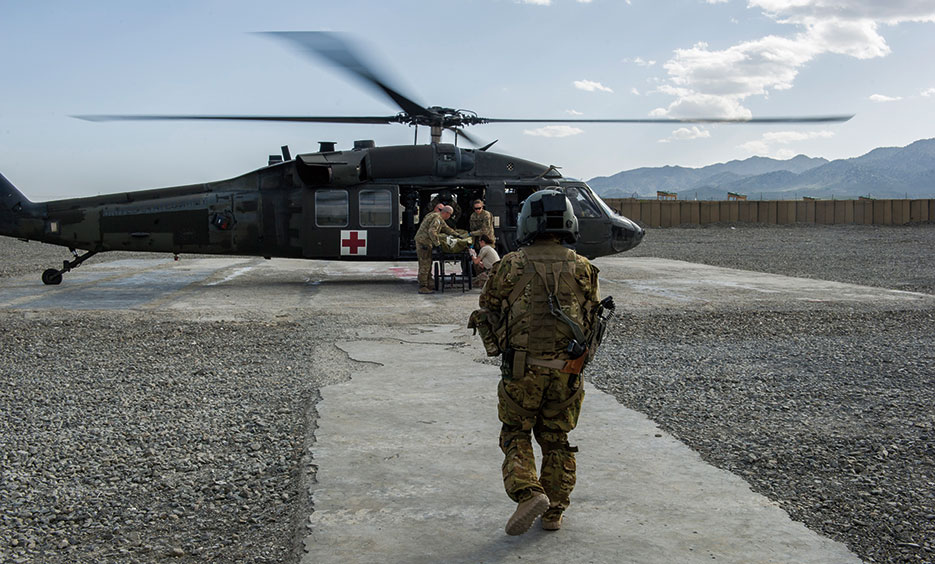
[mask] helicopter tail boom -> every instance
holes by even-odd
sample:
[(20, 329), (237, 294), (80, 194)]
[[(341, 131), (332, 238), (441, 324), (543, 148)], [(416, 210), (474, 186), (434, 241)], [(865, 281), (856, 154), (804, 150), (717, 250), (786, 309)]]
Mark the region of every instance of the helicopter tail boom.
[(33, 216), (32, 212), (36, 206), (0, 173), (0, 235), (20, 237), (24, 235), (20, 220), (24, 218)]

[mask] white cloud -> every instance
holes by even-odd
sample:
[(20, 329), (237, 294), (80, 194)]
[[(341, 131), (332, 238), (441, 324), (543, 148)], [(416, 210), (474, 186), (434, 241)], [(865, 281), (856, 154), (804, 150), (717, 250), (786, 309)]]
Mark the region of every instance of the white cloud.
[(924, 97), (928, 97), (935, 96), (935, 88), (929, 88), (927, 89), (922, 91), (921, 94)]
[(572, 136), (580, 134), (584, 132), (582, 129), (576, 127), (565, 125), (552, 125), (533, 130), (524, 130), (524, 134), (534, 136), (539, 136), (553, 138), (558, 138)]
[(690, 128), (685, 127), (674, 130), (670, 136), (659, 140), (660, 143), (666, 143), (674, 141), (683, 141), (710, 137), (710, 132), (697, 126), (691, 126)]
[(891, 51), (885, 40), (877, 31), (878, 26), (877, 22), (870, 20), (845, 21), (839, 20), (817, 21), (806, 23), (809, 31), (806, 35), (815, 47), (816, 53), (827, 52), (847, 55), (860, 59), (869, 59), (888, 55)]
[(573, 81), (575, 88), (586, 91), (591, 92), (598, 91), (602, 91), (611, 93), (614, 91), (610, 88), (605, 86), (599, 82), (588, 80), (582, 80), (578, 81)]
[(768, 144), (761, 140), (755, 140), (744, 143), (738, 147), (743, 149), (755, 155), (765, 156), (769, 154), (770, 148)]
[(621, 62), (628, 63), (633, 63), (639, 66), (646, 67), (650, 67), (656, 64), (656, 60), (645, 60), (640, 57), (636, 57), (632, 58), (626, 58)]
[(871, 101), (879, 103), (884, 103), (898, 101), (902, 99), (901, 97), (894, 97), (878, 94), (874, 94), (869, 97)]
[(891, 0), (885, 3), (874, 0), (748, 0), (748, 6), (759, 8), (779, 23), (797, 27), (797, 31), (786, 36), (772, 35), (740, 43), (721, 50), (712, 50), (706, 43), (699, 43), (690, 48), (676, 50), (673, 58), (664, 64), (669, 76), (668, 90), (659, 90), (676, 98), (668, 107), (655, 109), (652, 115), (672, 117), (698, 117), (705, 111), (711, 116), (732, 118), (749, 116), (750, 112), (742, 104), (749, 96), (768, 96), (771, 91), (791, 88), (800, 68), (819, 55), (833, 53), (863, 59), (886, 56), (891, 50), (879, 31), (880, 25), (893, 25), (905, 22), (935, 22), (935, 3), (923, 0)]
[(569, 109), (565, 111), (567, 114), (575, 116), (579, 116), (583, 115), (583, 113), (573, 109)]
[(747, 142), (738, 147), (756, 155), (765, 156), (780, 159), (789, 159), (800, 153), (784, 146), (794, 143), (814, 139), (824, 139), (833, 137), (835, 132), (828, 130), (821, 130), (817, 131), (777, 131), (764, 133), (760, 139)]
[(638, 89), (634, 87), (629, 91), (634, 95), (639, 96), (641, 95)]
[(896, 24), (904, 22), (935, 22), (935, 8), (928, 0), (888, 0), (884, 2), (877, 0), (749, 0), (749, 7), (759, 7), (776, 18), (783, 18), (796, 22), (809, 19), (874, 20), (888, 24)]
[(704, 94), (685, 89), (662, 86), (657, 91), (678, 97), (675, 101), (666, 108), (657, 108), (650, 112), (650, 117), (688, 117), (711, 116), (720, 117), (728, 119), (748, 119), (752, 117), (752, 112), (740, 104), (740, 100), (734, 97), (710, 94)]
[(834, 136), (834, 132), (829, 130), (821, 130), (819, 131), (777, 131), (764, 133), (762, 136), (763, 141), (772, 143), (787, 144), (810, 139), (823, 138), (830, 138)]
[(551, 5), (551, 0), (520, 0), (521, 3), (526, 4), (539, 5), (543, 6), (547, 6)]

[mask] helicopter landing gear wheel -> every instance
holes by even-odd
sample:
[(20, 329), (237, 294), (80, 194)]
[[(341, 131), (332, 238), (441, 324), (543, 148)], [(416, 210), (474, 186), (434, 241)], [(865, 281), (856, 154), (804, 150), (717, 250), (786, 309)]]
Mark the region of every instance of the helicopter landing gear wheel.
[(95, 255), (98, 251), (89, 251), (80, 257), (75, 249), (70, 249), (75, 258), (73, 261), (63, 261), (63, 268), (60, 270), (50, 268), (44, 271), (41, 278), (43, 283), (47, 285), (57, 285), (62, 282), (63, 274), (81, 265), (87, 259)]
[(46, 285), (57, 285), (61, 283), (63, 278), (62, 273), (55, 269), (50, 268), (44, 271), (42, 275), (42, 282)]

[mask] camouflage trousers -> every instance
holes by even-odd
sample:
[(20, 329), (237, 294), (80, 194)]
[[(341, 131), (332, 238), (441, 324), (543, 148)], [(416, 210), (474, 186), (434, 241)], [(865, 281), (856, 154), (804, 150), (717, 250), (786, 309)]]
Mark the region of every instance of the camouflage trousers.
[(432, 258), (432, 247), (422, 243), (416, 242), (416, 247), (418, 262), (418, 282), (420, 287), (432, 287), (431, 273), (433, 261)]
[[(570, 504), (570, 496), (576, 481), (575, 447), (568, 446), (567, 434), (576, 426), (583, 399), (583, 391), (580, 376), (564, 373), (557, 370), (538, 366), (527, 366), (521, 379), (503, 378), (498, 393), (498, 415), (503, 424), (500, 436), (500, 446), (505, 456), (502, 472), (506, 492), (513, 501), (523, 502), (537, 492), (543, 492), (549, 497), (552, 507), (564, 510)], [(542, 450), (542, 462), (538, 479), (536, 472), (536, 465), (531, 439), (531, 431)]]

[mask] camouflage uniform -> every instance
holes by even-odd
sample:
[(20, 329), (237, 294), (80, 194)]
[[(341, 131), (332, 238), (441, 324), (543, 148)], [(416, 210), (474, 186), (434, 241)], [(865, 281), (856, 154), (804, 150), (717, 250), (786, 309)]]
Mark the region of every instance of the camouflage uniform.
[(434, 210), (439, 203), (453, 207), (453, 211), (451, 217), (445, 221), (450, 227), (455, 228), (461, 215), (461, 209), (456, 199), (449, 193), (434, 197), (431, 201), (427, 209)]
[(470, 235), (477, 237), (483, 234), (488, 236), (492, 245), (497, 241), (494, 234), (494, 225), (492, 213), (484, 209), (480, 213), (475, 212), (470, 214), (469, 227)]
[(444, 220), (440, 212), (429, 212), (422, 220), (415, 236), (417, 255), (419, 264), (418, 279), (420, 288), (426, 288), (430, 286), (432, 259), (432, 248), (440, 244), (439, 233), (458, 236), (457, 232), (450, 228)]
[[(574, 337), (570, 327), (550, 314), (547, 303), (551, 287), (562, 310), (586, 332), (590, 329), (588, 322), (591, 308), (599, 302), (598, 269), (551, 237), (545, 237), (518, 251), (510, 253), (494, 266), (480, 298), (480, 306), (503, 318), (502, 327), (509, 323), (510, 348), (515, 349), (512, 368), (504, 362), (503, 375), (498, 391), (498, 415), (503, 424), (500, 436), (500, 446), (505, 456), (502, 470), (505, 489), (510, 498), (520, 504), (540, 491), (548, 495), (551, 505), (546, 514), (559, 515), (568, 506), (576, 478), (575, 448), (568, 445), (567, 434), (576, 426), (583, 398), (581, 375), (566, 373), (556, 367), (570, 357), (563, 350)], [(530, 430), (544, 452), (540, 474), (537, 478)], [(562, 273), (549, 272), (548, 287), (536, 270), (547, 271), (549, 263)], [(557, 292), (553, 281), (557, 278), (561, 280)]]

